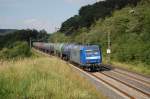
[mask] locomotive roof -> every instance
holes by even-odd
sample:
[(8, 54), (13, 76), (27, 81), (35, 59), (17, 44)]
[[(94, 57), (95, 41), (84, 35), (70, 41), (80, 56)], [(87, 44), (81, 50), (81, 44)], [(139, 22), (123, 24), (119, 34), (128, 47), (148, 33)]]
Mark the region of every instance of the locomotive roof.
[(72, 48), (75, 49), (83, 50), (86, 49), (99, 49), (99, 46), (97, 45), (76, 45)]

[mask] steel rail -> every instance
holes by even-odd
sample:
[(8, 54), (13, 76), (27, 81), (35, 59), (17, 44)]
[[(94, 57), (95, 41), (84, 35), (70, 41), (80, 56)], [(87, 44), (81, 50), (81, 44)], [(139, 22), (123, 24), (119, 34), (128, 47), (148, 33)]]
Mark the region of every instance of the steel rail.
[(122, 74), (127, 76), (132, 77), (132, 78), (142, 82), (147, 84), (150, 85), (150, 82), (148, 82), (144, 80), (137, 78), (131, 75), (129, 75), (125, 73), (119, 72), (121, 71), (114, 70), (114, 72)]
[(140, 92), (149, 97), (150, 97), (150, 94), (145, 92), (138, 88), (132, 86), (120, 80), (116, 79), (116, 78), (109, 75), (101, 72), (101, 73), (99, 71), (99, 73), (104, 75), (113, 79), (129, 87), (135, 89), (135, 90)]
[[(95, 77), (103, 82), (108, 85), (115, 89), (126, 96), (129, 97), (130, 99), (136, 99), (133, 96), (130, 95), (127, 92), (125, 92), (115, 86), (112, 84), (102, 79), (103, 79), (91, 73), (89, 73), (91, 75)], [(87, 72), (88, 73), (88, 72)]]

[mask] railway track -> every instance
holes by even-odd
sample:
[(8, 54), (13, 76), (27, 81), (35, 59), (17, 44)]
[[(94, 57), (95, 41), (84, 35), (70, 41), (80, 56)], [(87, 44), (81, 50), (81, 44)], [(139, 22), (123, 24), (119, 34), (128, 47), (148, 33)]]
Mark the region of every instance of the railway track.
[[(112, 75), (114, 74), (108, 73), (110, 74), (104, 73), (100, 73), (100, 74), (105, 76), (106, 78), (106, 76), (110, 78), (123, 85), (125, 86), (123, 87), (120, 86), (121, 90), (125, 90), (122, 92), (126, 92), (131, 96), (133, 96), (130, 98), (135, 97), (137, 99), (137, 98), (142, 99), (149, 99), (150, 97), (149, 91), (150, 93), (149, 89), (150, 87), (145, 86), (144, 88), (141, 88), (141, 86), (137, 84), (137, 86), (135, 81), (135, 85), (133, 82), (131, 85), (130, 81), (132, 80), (129, 80), (129, 82), (121, 79), (116, 77), (119, 77), (117, 76)], [(97, 75), (99, 75), (98, 73)], [(132, 88), (132, 92), (131, 90)]]
[[(126, 74), (127, 75), (123, 75), (123, 73), (120, 73), (120, 75), (117, 71), (117, 74), (115, 71), (111, 70), (110, 71), (94, 72), (94, 73), (86, 71), (83, 72), (89, 73), (88, 74), (93, 76), (99, 80), (103, 82), (114, 89), (115, 90), (116, 90), (123, 95), (128, 99), (150, 99), (150, 84), (146, 83), (148, 82), (144, 83), (146, 82), (142, 80), (138, 81), (138, 77), (137, 80), (134, 76), (133, 78)], [(79, 70), (84, 71), (80, 68), (77, 69), (81, 69)], [(124, 79), (126, 80), (123, 80)]]
[(93, 76), (107, 84), (113, 88), (120, 92), (124, 95), (131, 99), (136, 99), (134, 97), (130, 95), (126, 92), (114, 85), (112, 85), (114, 84), (110, 82), (94, 74), (92, 74)]
[(131, 77), (131, 78), (136, 80), (136, 81), (144, 83), (150, 85), (150, 76), (148, 76), (146, 77), (140, 74), (134, 73), (128, 72), (130, 71), (123, 70), (119, 68), (117, 68), (113, 69), (111, 66), (107, 65), (105, 65), (105, 69), (108, 70), (114, 70), (112, 71), (120, 74), (121, 74), (125, 76)]
[(115, 70), (110, 70), (110, 71), (94, 72), (96, 73), (88, 72), (87, 71), (85, 72), (91, 75), (105, 83), (119, 92), (129, 99), (150, 99), (150, 85), (147, 81), (143, 80), (140, 79), (133, 76), (131, 76), (127, 74), (119, 72), (113, 71)]
[(150, 78), (146, 77), (146, 78), (142, 76), (135, 74), (133, 74), (129, 72), (118, 69), (115, 69), (114, 72), (127, 76), (131, 77), (131, 78), (136, 80), (136, 81), (144, 83), (150, 86)]
[[(126, 79), (131, 81), (131, 83), (137, 83), (138, 85), (146, 87), (146, 89), (148, 89), (150, 91), (150, 88), (149, 87), (150, 87), (150, 83), (140, 79), (138, 78), (135, 78), (135, 77), (129, 76), (129, 75), (123, 74), (121, 72), (117, 72), (112, 70), (111, 72), (114, 73), (115, 75), (122, 77), (122, 78), (126, 78)], [(149, 89), (148, 88), (149, 88)]]
[[(76, 68), (79, 67), (74, 65), (75, 64), (71, 64), (65, 61), (68, 65), (70, 65), (74, 68), (79, 72), (89, 76), (93, 79), (95, 79), (100, 82), (105, 84), (105, 85), (111, 89), (114, 89), (111, 91), (117, 92), (115, 93), (121, 94), (122, 98), (123, 99), (150, 99), (150, 80), (149, 80), (150, 78), (145, 78), (139, 75), (135, 74), (129, 73), (125, 71), (117, 69), (108, 70), (104, 71), (106, 70), (99, 72), (91, 72), (85, 71), (80, 68)], [(117, 99), (115, 98), (117, 97), (113, 98), (114, 99)], [(111, 99), (112, 99), (112, 97), (110, 97)], [(102, 88), (101, 90), (103, 90)], [(107, 94), (106, 95), (107, 97)], [(113, 94), (112, 95), (113, 97)]]

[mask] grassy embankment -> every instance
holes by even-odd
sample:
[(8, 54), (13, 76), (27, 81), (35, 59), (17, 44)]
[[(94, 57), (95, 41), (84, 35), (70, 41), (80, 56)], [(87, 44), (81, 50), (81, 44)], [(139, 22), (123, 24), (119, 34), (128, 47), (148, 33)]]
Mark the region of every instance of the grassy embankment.
[(2, 62), (0, 64), (0, 99), (25, 99), (23, 98), (30, 99), (28, 98), (37, 99), (65, 99), (103, 99), (104, 97), (97, 92), (94, 87), (89, 84), (85, 79), (79, 76), (79, 75), (72, 71), (72, 69), (64, 62), (53, 57), (50, 58), (46, 56), (37, 53), (31, 58), (26, 58), (22, 60), (12, 61), (6, 62), (8, 61)]
[(144, 66), (146, 65), (141, 63), (135, 64), (130, 64), (117, 62), (113, 61), (112, 63), (113, 65), (121, 68), (126, 69), (132, 72), (132, 71), (138, 73), (139, 73), (146, 76), (150, 76), (150, 67), (146, 66)]
[[(150, 76), (150, 67), (149, 66), (142, 63), (132, 63), (134, 64), (128, 63), (123, 63), (113, 60), (112, 59), (110, 64), (114, 66), (114, 67), (118, 67), (129, 71), (141, 74), (146, 76)], [(103, 62), (105, 64), (107, 64), (107, 61), (104, 57)]]

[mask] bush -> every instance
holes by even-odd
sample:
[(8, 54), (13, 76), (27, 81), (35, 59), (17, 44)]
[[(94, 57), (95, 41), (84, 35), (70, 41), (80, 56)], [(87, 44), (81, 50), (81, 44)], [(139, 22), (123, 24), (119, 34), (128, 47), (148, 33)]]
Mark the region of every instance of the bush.
[(27, 57), (31, 56), (31, 52), (29, 47), (27, 43), (28, 42), (18, 42), (20, 41), (14, 43), (10, 46), (8, 47), (10, 48), (3, 48), (1, 52), (0, 50), (0, 57), (1, 59), (5, 59), (20, 58)]

